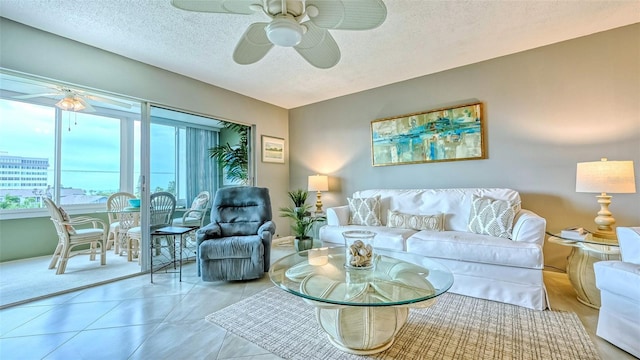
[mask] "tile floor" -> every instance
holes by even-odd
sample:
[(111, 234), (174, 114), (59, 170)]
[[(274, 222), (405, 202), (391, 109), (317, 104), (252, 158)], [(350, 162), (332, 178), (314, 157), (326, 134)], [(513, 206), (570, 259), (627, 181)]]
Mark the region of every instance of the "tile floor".
[[(183, 281), (179, 283), (177, 274), (154, 274), (154, 284), (150, 283), (148, 274), (0, 310), (0, 359), (211, 359), (223, 359), (270, 360), (278, 357), (204, 320), (205, 316), (242, 299), (272, 286), (268, 278), (245, 282), (222, 282), (202, 283), (195, 274), (195, 264), (191, 263), (184, 266)], [(578, 303), (565, 274), (545, 272), (545, 277), (552, 305), (557, 309), (574, 311), (579, 315), (603, 359), (635, 359), (596, 336), (597, 311)], [(272, 258), (276, 259), (293, 250), (289, 247), (277, 247), (272, 253)]]

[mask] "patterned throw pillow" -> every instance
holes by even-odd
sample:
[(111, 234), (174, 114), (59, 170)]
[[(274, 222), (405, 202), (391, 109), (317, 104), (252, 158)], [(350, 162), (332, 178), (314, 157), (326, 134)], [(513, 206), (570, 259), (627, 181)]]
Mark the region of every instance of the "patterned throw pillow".
[[(196, 210), (204, 210), (204, 209), (207, 204), (207, 199), (203, 197), (196, 197), (192, 203), (191, 208), (189, 209)], [(200, 220), (203, 214), (200, 212), (193, 212), (189, 214), (189, 218), (190, 217)]]
[(468, 229), (474, 233), (494, 236), (511, 239), (513, 223), (516, 213), (520, 206), (520, 203), (515, 204), (509, 201), (492, 199), (479, 197), (474, 196), (472, 200), (472, 206), (469, 220)]
[[(68, 214), (62, 207), (58, 207), (59, 210), (61, 214), (63, 221), (68, 222), (70, 221), (70, 218)], [(66, 228), (68, 233), (71, 235), (76, 235), (76, 233), (75, 228), (71, 225), (65, 225)]]
[(347, 198), (350, 212), (350, 224), (356, 225), (379, 226), (381, 225), (380, 216), (380, 196), (376, 196), (371, 198)]
[(432, 215), (425, 215), (407, 214), (395, 211), (388, 210), (387, 225), (389, 227), (419, 230), (444, 231), (444, 214), (440, 213)]

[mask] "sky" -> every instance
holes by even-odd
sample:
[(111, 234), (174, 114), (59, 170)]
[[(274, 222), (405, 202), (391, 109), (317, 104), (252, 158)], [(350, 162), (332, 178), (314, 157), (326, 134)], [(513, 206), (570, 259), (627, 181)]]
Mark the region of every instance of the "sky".
[[(120, 137), (119, 120), (86, 113), (63, 112), (62, 141), (62, 174), (61, 182), (64, 187), (72, 187), (87, 190), (119, 190)], [(51, 107), (41, 106), (6, 100), (0, 100), (0, 154), (16, 156), (45, 158), (49, 159), (50, 174), (53, 170), (55, 149), (55, 109)], [(165, 188), (173, 177), (175, 159), (174, 150), (174, 131), (172, 127), (152, 125), (151, 167), (152, 171), (151, 190), (159, 186)], [(134, 169), (140, 169), (139, 150), (134, 151)], [(134, 148), (139, 148), (139, 122), (137, 122)], [(51, 174), (48, 181), (52, 186), (53, 179)], [(139, 170), (134, 170), (137, 178)]]

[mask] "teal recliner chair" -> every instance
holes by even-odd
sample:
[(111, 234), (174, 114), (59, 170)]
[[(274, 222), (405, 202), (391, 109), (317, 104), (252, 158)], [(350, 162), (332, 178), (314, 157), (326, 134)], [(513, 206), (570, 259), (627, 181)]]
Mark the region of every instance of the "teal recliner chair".
[(260, 278), (270, 269), (270, 253), (272, 238), (275, 233), (275, 225), (272, 220), (272, 213), (269, 192), (267, 188), (243, 186), (218, 189), (211, 208), (210, 223), (197, 231), (197, 251), (198, 273), (203, 281), (236, 280), (246, 280)]

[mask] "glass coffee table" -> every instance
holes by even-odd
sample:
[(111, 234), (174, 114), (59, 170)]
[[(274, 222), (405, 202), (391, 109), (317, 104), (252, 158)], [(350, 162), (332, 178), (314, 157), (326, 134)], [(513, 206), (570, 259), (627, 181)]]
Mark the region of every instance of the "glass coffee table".
[(332, 344), (343, 351), (359, 355), (374, 354), (388, 349), (393, 343), (396, 335), (405, 323), (408, 317), (409, 308), (424, 308), (434, 305), (436, 297), (447, 291), (453, 285), (453, 275), (446, 267), (425, 257), (403, 252), (375, 249), (373, 269), (364, 270), (345, 267), (345, 247), (340, 247), (307, 250), (286, 256), (275, 262), (271, 267), (269, 274), (271, 281), (280, 288), (303, 299), (315, 307), (316, 318)]

